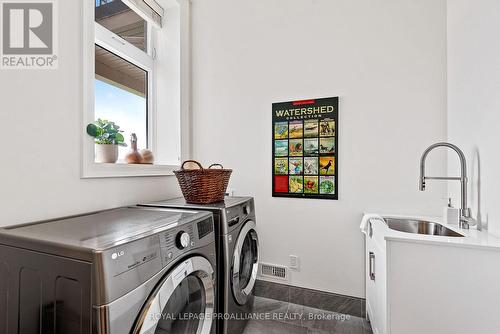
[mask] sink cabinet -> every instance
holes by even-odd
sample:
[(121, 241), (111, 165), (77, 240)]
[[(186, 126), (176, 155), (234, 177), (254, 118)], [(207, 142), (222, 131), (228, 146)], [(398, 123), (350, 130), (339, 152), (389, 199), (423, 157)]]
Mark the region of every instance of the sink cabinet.
[[(391, 231), (383, 221), (374, 220), (365, 230), (366, 260), (366, 311), (375, 334), (490, 334), (499, 332), (500, 322), (498, 315), (500, 308), (500, 248), (468, 243), (467, 236), (453, 243), (452, 238), (436, 236), (423, 236)], [(474, 235), (480, 232), (470, 231)], [(487, 241), (492, 242), (493, 238)]]
[(369, 232), (366, 238), (366, 263), (365, 267), (366, 277), (366, 311), (371, 323), (374, 334), (379, 334), (386, 333), (385, 327), (386, 323), (386, 262), (385, 251), (386, 243), (380, 230), (380, 226), (376, 224), (371, 224), (369, 228)]

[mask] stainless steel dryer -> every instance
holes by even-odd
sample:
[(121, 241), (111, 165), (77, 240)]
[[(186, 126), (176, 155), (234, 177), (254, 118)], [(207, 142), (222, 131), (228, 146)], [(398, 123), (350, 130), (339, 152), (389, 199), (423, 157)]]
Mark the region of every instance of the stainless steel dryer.
[(205, 205), (188, 204), (181, 198), (145, 204), (140, 206), (184, 209), (195, 210), (205, 210), (213, 213), (214, 217), (217, 243), (217, 262), (219, 282), (218, 287), (219, 294), (218, 299), (219, 311), (224, 313), (219, 315), (218, 334), (241, 334), (246, 326), (248, 316), (253, 310), (253, 291), (258, 269), (258, 238), (256, 227), (255, 207), (253, 197), (226, 197), (223, 202)]
[(191, 333), (204, 334), (215, 333), (216, 257), (213, 218), (209, 212), (192, 212), (179, 210), (130, 207), (62, 219), (9, 227), (0, 230), (0, 333), (14, 334), (21, 333), (52, 333), (141, 334), (166, 333), (185, 334)]

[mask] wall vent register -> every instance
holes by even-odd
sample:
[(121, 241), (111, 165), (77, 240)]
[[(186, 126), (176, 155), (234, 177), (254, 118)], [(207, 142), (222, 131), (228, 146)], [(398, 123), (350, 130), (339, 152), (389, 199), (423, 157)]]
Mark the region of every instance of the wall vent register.
[(286, 267), (267, 264), (261, 264), (260, 269), (260, 275), (265, 277), (276, 278), (280, 279), (285, 280), (288, 278), (287, 272), (287, 268)]

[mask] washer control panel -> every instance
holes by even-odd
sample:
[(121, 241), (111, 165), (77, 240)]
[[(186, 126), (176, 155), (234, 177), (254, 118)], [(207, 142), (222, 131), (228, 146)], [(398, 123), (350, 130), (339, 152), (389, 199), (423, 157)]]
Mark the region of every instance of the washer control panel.
[(162, 264), (165, 266), (175, 259), (182, 255), (182, 254), (195, 248), (202, 247), (211, 242), (214, 242), (213, 229), (213, 216), (200, 221), (172, 228), (159, 234), (161, 252), (162, 256)]
[[(109, 273), (114, 277), (116, 277), (141, 267), (141, 271), (153, 272), (159, 268), (155, 268), (155, 260), (159, 258), (160, 254), (160, 250), (156, 236), (151, 236), (122, 246), (115, 247), (103, 253), (103, 261)], [(147, 263), (151, 265), (148, 266), (142, 266)]]
[(191, 237), (189, 233), (186, 232), (181, 230), (181, 231), (177, 233), (176, 240), (176, 246), (181, 250), (186, 248), (189, 247), (191, 241)]
[[(133, 228), (138, 230), (137, 235), (132, 235), (134, 239), (123, 239), (101, 250), (96, 250), (94, 254), (96, 266), (95, 275), (98, 282), (104, 287), (97, 292), (96, 300), (99, 305), (103, 305), (124, 295), (142, 284), (173, 262), (180, 260), (190, 252), (196, 249), (200, 249), (215, 243), (213, 214), (206, 212), (191, 212), (184, 214), (189, 219), (177, 221), (173, 219), (171, 223), (161, 225), (164, 217), (162, 210), (158, 210), (159, 220), (154, 224), (141, 226), (140, 222)], [(175, 217), (182, 217), (183, 211), (173, 211)], [(144, 222), (152, 222), (155, 217), (145, 217), (151, 219)], [(143, 238), (140, 233), (151, 233)], [(125, 222), (130, 225), (129, 221)]]

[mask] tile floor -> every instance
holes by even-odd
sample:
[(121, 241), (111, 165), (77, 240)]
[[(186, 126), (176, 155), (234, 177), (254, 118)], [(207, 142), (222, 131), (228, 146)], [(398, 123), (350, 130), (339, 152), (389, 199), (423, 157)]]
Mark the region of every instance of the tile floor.
[(254, 313), (258, 315), (258, 319), (253, 319), (249, 321), (244, 334), (372, 334), (369, 323), (363, 318), (327, 311), (291, 303), (260, 297), (255, 297)]
[(364, 317), (365, 311), (365, 299), (331, 293), (323, 291), (291, 286), (267, 281), (257, 280), (255, 286), (255, 296), (263, 297), (306, 306), (319, 309), (343, 314), (347, 314), (358, 317)]

